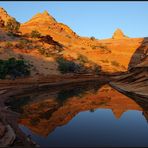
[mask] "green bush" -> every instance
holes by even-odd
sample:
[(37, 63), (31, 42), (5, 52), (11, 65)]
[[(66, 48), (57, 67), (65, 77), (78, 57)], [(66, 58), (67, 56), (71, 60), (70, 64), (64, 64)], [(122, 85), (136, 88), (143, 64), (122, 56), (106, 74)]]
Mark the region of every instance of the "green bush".
[(7, 60), (0, 60), (0, 79), (4, 79), (7, 75), (9, 75), (14, 78), (22, 76), (25, 76), (30, 75), (30, 66), (23, 60), (17, 60), (14, 58), (10, 58)]
[(41, 47), (37, 47), (38, 50), (40, 54), (44, 55), (45, 53), (45, 48)]
[(97, 39), (96, 38), (92, 36), (90, 39), (93, 40)]
[(105, 45), (100, 45), (99, 47), (101, 48), (102, 52), (107, 52), (111, 53), (111, 50)]
[(41, 54), (47, 57), (51, 57), (51, 56), (55, 57), (59, 56), (60, 52), (64, 51), (63, 50), (62, 48), (56, 45), (53, 47), (47, 48), (41, 47), (43, 46), (38, 46), (37, 48), (40, 54)]
[(90, 73), (90, 72), (92, 73), (99, 74), (101, 70), (101, 67), (100, 66), (96, 64), (92, 64), (92, 67), (89, 69), (77, 61), (76, 62), (78, 63), (72, 62), (74, 61), (69, 61), (63, 58), (63, 57), (59, 57), (56, 59), (59, 65), (58, 66), (59, 71), (64, 74), (65, 73)]
[(96, 46), (93, 45), (92, 47), (91, 45), (92, 49), (97, 49), (101, 51), (102, 52), (111, 52), (111, 51), (106, 45), (102, 45)]
[(54, 55), (49, 48), (39, 47), (37, 47), (38, 50), (40, 54), (45, 56), (48, 57), (53, 56)]
[(76, 63), (72, 62), (74, 61), (69, 61), (63, 58), (63, 57), (59, 57), (56, 59), (59, 65), (58, 66), (59, 71), (62, 71), (60, 72), (64, 74), (65, 73), (71, 73), (76, 72), (77, 69), (78, 71), (79, 67)]
[(12, 48), (13, 46), (14, 45), (10, 42), (6, 42), (5, 44), (5, 48)]
[(22, 49), (26, 48), (24, 49), (32, 49), (33, 48), (33, 44), (32, 46), (31, 41), (24, 39), (20, 40), (15, 46), (17, 48)]
[(41, 35), (37, 30), (33, 30), (30, 35), (32, 38), (37, 38), (41, 37)]

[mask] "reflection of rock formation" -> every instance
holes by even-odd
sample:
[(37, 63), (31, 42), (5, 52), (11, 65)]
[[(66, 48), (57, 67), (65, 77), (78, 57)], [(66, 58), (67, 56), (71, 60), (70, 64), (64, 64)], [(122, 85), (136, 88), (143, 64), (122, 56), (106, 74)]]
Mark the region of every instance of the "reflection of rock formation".
[(112, 113), (113, 112), (115, 117), (117, 118), (115, 119), (119, 119), (125, 111), (125, 110), (120, 109), (120, 110), (117, 108), (118, 109), (114, 108), (116, 109), (112, 109)]
[(145, 118), (147, 121), (148, 123), (148, 110), (146, 111), (144, 111), (143, 114)]
[[(142, 110), (134, 101), (123, 95), (118, 92), (107, 85), (104, 85), (101, 89), (97, 90), (91, 89), (79, 92), (80, 93), (73, 93), (76, 95), (72, 96), (68, 96), (68, 98), (66, 98), (67, 94), (59, 92), (60, 94), (64, 94), (62, 98), (57, 97), (57, 95), (52, 95), (47, 97), (47, 99), (39, 99), (23, 106), (22, 108), (23, 112), (23, 114), (20, 120), (20, 124), (22, 124), (26, 126), (36, 133), (43, 136), (46, 136), (56, 128), (56, 127), (61, 126), (66, 124), (76, 115), (80, 112), (89, 110), (93, 110), (101, 108), (104, 109), (111, 109), (113, 112), (116, 118), (119, 118), (122, 114), (124, 112), (128, 110)], [(62, 100), (60, 99), (65, 98)], [(74, 88), (73, 91), (75, 90)]]

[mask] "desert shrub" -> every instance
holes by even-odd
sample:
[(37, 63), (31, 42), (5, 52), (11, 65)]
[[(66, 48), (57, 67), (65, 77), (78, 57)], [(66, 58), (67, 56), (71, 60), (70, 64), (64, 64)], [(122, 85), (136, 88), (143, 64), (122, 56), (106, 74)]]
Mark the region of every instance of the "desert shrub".
[(111, 50), (105, 45), (101, 45), (99, 46), (102, 50), (102, 51), (106, 52), (110, 52), (111, 54)]
[(100, 45), (98, 46), (92, 46), (92, 49), (97, 49), (101, 51), (102, 52), (107, 52), (107, 53), (112, 51), (106, 46), (104, 45)]
[(32, 44), (31, 45), (32, 41), (24, 39), (22, 40), (20, 40), (15, 46), (16, 48), (23, 49), (30, 49), (34, 48)]
[(41, 37), (41, 35), (37, 30), (33, 30), (30, 35), (32, 38), (37, 38)]
[(55, 46), (53, 49), (54, 50), (56, 50), (54, 51), (58, 53), (63, 51), (63, 50), (62, 46), (56, 45)]
[(20, 49), (26, 48), (27, 42), (26, 40), (20, 40), (19, 43), (18, 42), (15, 46)]
[[(79, 55), (77, 59), (77, 63), (79, 63), (80, 67), (80, 71), (82, 71), (86, 73), (92, 73), (99, 74), (101, 70), (101, 66), (98, 65), (90, 60), (89, 61), (87, 57), (83, 55)], [(89, 68), (85, 66), (86, 63), (90, 65), (90, 67)]]
[(47, 57), (51, 57), (49, 56), (53, 55), (50, 49), (49, 48), (39, 47), (37, 48), (40, 54), (46, 56)]
[(10, 42), (6, 42), (5, 44), (5, 48), (12, 48), (13, 46), (14, 45)]
[(16, 78), (18, 76), (26, 76), (30, 74), (30, 67), (28, 63), (26, 61), (22, 60), (17, 60), (14, 58), (10, 58), (7, 60), (0, 60), (0, 78), (3, 79), (7, 76), (5, 75), (10, 75), (11, 77)]
[(107, 49), (108, 48), (104, 45), (100, 45), (99, 47), (103, 49)]
[(94, 40), (95, 40), (95, 36), (94, 38), (93, 36), (89, 39)]
[(41, 54), (47, 57), (54, 56), (55, 57), (60, 55), (58, 54), (64, 50), (60, 47), (56, 45), (56, 46), (48, 48), (45, 48), (41, 46), (38, 46), (37, 48), (40, 54)]
[(15, 37), (14, 36), (11, 32), (7, 32), (6, 34), (11, 37)]
[(17, 34), (19, 31), (20, 25), (19, 21), (18, 23), (15, 19), (9, 19), (5, 27), (8, 32), (13, 34)]
[(119, 67), (121, 65), (116, 61), (111, 61), (111, 64), (114, 66)]
[(85, 67), (84, 64), (83, 64), (76, 60), (75, 62), (67, 60), (62, 57), (59, 57), (56, 59), (59, 65), (58, 66), (59, 71), (64, 74), (65, 73), (92, 73), (99, 74), (101, 70), (101, 67), (98, 65), (93, 63), (91, 66), (91, 68)]
[(63, 58), (64, 57), (59, 57), (55, 60), (58, 62), (58, 68), (60, 72), (64, 74), (65, 73), (71, 73), (75, 72), (79, 69), (79, 65), (78, 65), (72, 61), (69, 61)]
[(37, 47), (38, 50), (40, 54), (44, 55), (45, 53), (45, 48), (43, 47), (39, 47), (41, 46)]

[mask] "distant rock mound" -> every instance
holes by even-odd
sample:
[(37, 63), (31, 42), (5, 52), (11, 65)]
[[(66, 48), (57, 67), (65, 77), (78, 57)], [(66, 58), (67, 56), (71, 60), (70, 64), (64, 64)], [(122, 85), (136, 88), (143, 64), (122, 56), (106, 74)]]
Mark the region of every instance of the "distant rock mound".
[(38, 13), (34, 16), (33, 16), (31, 20), (28, 21), (30, 22), (36, 22), (47, 21), (49, 23), (56, 23), (55, 17), (54, 19), (46, 10), (42, 13)]
[(128, 38), (128, 37), (124, 35), (123, 31), (120, 29), (116, 29), (116, 30), (113, 35), (112, 38), (115, 39), (119, 39)]
[(66, 25), (62, 23), (57, 22), (54, 17), (53, 17), (46, 11), (42, 12), (44, 13), (38, 13), (34, 16), (27, 22), (23, 24), (21, 24), (20, 31), (23, 33), (29, 33), (33, 30), (38, 30), (41, 34), (45, 35), (49, 35), (55, 38), (61, 38), (60, 40), (65, 38), (69, 38), (77, 36), (75, 32), (74, 32)]

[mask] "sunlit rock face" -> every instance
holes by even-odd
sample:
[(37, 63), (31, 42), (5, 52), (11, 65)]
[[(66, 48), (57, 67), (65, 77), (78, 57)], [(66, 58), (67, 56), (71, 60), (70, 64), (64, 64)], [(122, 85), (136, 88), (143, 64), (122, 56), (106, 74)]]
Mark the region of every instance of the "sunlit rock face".
[(131, 94), (137, 95), (137, 98), (139, 99), (135, 99), (139, 102), (145, 102), (145, 105), (148, 101), (148, 65), (148, 41), (146, 37), (142, 42), (138, 49), (134, 52), (130, 60), (129, 65), (128, 72), (127, 72), (124, 74), (116, 77), (116, 80), (113, 82), (111, 82), (112, 86), (113, 86), (118, 89)]
[[(112, 38), (104, 39), (96, 39), (88, 37), (82, 37), (78, 35), (68, 26), (64, 24), (59, 22), (51, 15), (47, 11), (43, 11), (45, 12), (35, 14), (31, 19), (24, 23), (20, 27), (20, 31), (22, 35), (30, 34), (34, 29), (40, 32), (42, 36), (47, 36), (51, 38), (55, 43), (60, 43), (62, 46), (62, 52), (60, 53), (64, 58), (69, 59), (75, 60), (81, 55), (85, 56), (89, 62), (85, 64), (86, 67), (90, 67), (90, 63), (94, 63), (100, 66), (102, 71), (109, 73), (124, 72), (128, 70), (129, 66), (134, 64), (140, 58), (139, 56), (134, 60), (131, 61), (132, 56), (143, 43), (144, 40), (148, 40), (144, 38), (129, 38), (125, 36), (121, 29), (117, 29), (114, 34)], [(57, 53), (59, 48), (57, 44), (52, 45), (50, 39), (46, 42), (42, 40), (34, 40), (28, 37), (25, 38), (31, 43), (30, 48), (32, 45), (32, 50), (26, 50), (26, 46), (24, 50), (17, 49), (14, 45), (11, 48), (11, 54), (9, 50), (1, 54), (0, 57), (1, 59), (5, 59), (10, 57), (10, 55), (17, 58), (19, 54), (26, 60), (35, 67), (31, 69), (31, 73), (33, 76), (37, 74), (46, 75), (59, 75), (61, 74), (58, 68), (58, 64), (55, 59), (51, 56), (52, 57), (47, 57), (39, 53), (39, 49), (46, 49), (50, 53), (49, 48), (52, 52), (50, 55), (53, 53)], [(0, 40), (4, 40), (4, 45), (8, 41), (13, 44), (20, 43), (21, 38), (17, 38), (17, 41), (12, 38), (12, 39), (6, 35), (7, 33), (0, 29)], [(12, 17), (2, 8), (0, 10), (0, 23), (2, 19), (6, 22)], [(60, 55), (55, 55), (58, 56)]]
[(0, 8), (0, 20), (3, 20), (4, 21), (4, 25), (6, 25), (9, 19), (10, 20), (11, 18), (11, 20), (15, 20), (15, 18), (14, 18), (8, 14), (6, 10), (1, 7)]
[(120, 39), (129, 38), (125, 36), (121, 29), (116, 29), (116, 30), (113, 35), (112, 38), (115, 39)]
[[(143, 109), (132, 100), (113, 89), (107, 85), (104, 85), (104, 86), (97, 90), (98, 89), (92, 89), (84, 91), (77, 91), (73, 90), (71, 93), (66, 91), (64, 91), (56, 92), (56, 94), (48, 95), (47, 94), (43, 95), (38, 95), (37, 100), (29, 103), (21, 107), (22, 116), (21, 117), (19, 123), (26, 126), (34, 132), (40, 135), (44, 136), (48, 136), (48, 134), (52, 132), (56, 127), (64, 125), (68, 123), (75, 116), (79, 113), (84, 111), (88, 111), (88, 110), (92, 112), (96, 110), (97, 109), (110, 109), (114, 115), (116, 119), (117, 119), (121, 118), (122, 114), (127, 111), (130, 110), (141, 110)], [(72, 96), (68, 96), (68, 94), (75, 94)]]
[(21, 24), (20, 31), (23, 33), (28, 33), (32, 31), (33, 30), (37, 30), (44, 35), (50, 35), (52, 38), (65, 46), (65, 51), (64, 49), (63, 56), (66, 58), (73, 59), (71, 58), (75, 59), (77, 58), (79, 54), (86, 56), (89, 60), (101, 66), (102, 67), (102, 71), (113, 73), (114, 72), (125, 71), (128, 69), (128, 65), (133, 54), (140, 45), (143, 40), (143, 38), (129, 38), (125, 36), (121, 29), (117, 29), (114, 33), (112, 38), (108, 39), (100, 40), (96, 39), (92, 40), (91, 38), (78, 36), (71, 28), (66, 25), (55, 20), (49, 13), (45, 11), (45, 12), (37, 14), (31, 19), (27, 22), (23, 24)]
[(68, 59), (77, 59), (78, 55), (80, 54), (85, 56), (91, 61), (101, 66), (103, 71), (111, 73), (123, 71), (127, 71), (129, 63), (131, 58), (133, 54), (141, 44), (143, 40), (143, 38), (129, 38), (125, 36), (121, 29), (117, 29), (114, 33), (112, 39), (107, 39), (101, 40), (95, 39), (93, 40), (87, 37), (81, 37), (76, 34), (71, 28), (66, 25), (62, 23), (57, 22), (48, 12), (44, 12), (36, 15), (30, 20), (26, 23), (22, 24), (20, 29), (22, 33), (28, 33), (35, 29), (42, 33), (43, 34), (50, 35), (52, 38), (65, 46), (65, 49), (63, 53), (63, 56)]
[[(33, 30), (37, 30), (43, 34), (44, 35), (50, 35), (58, 40), (62, 40), (59, 35), (63, 35), (62, 36), (64, 41), (64, 38), (68, 38), (73, 37), (73, 39), (76, 35), (69, 27), (63, 24), (56, 21), (54, 17), (53, 17), (46, 11), (42, 12), (44, 13), (39, 13), (35, 15), (27, 22), (23, 24), (21, 24), (20, 31), (23, 33), (29, 33)], [(59, 36), (59, 39), (58, 37)]]

